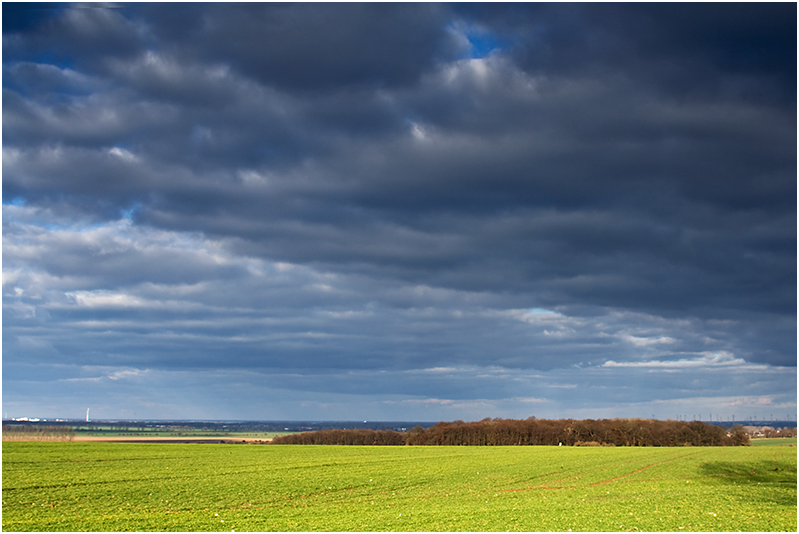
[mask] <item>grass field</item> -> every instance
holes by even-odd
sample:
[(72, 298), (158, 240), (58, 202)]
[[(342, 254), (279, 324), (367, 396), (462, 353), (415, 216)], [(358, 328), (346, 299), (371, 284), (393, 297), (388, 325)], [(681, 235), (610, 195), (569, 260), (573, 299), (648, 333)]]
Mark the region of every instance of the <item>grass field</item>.
[(756, 438), (749, 440), (752, 446), (797, 446), (797, 438), (793, 438)]
[(566, 531), (797, 531), (797, 467), (795, 446), (717, 448), (399, 447), (158, 444), (50, 442), (4, 442), (3, 447), (2, 527), (4, 531)]

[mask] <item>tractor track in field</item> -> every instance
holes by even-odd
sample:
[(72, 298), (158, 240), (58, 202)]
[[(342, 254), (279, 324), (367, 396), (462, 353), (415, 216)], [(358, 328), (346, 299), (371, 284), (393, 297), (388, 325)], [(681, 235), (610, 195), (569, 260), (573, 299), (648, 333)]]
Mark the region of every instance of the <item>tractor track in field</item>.
[(650, 468), (666, 463), (691, 456), (698, 453), (691, 453), (689, 454), (683, 455), (647, 465), (641, 468), (626, 474), (621, 475), (608, 479), (591, 484), (588, 486), (592, 487), (605, 484), (628, 477), (644, 471)]
[[(504, 492), (512, 492), (533, 491), (552, 490), (563, 489), (563, 487), (555, 485), (567, 480), (581, 477), (589, 473), (579, 473), (579, 474), (559, 479), (554, 481), (541, 484), (532, 487), (503, 489), (497, 491)], [(630, 472), (611, 478), (590, 484), (589, 487), (592, 487), (605, 484), (637, 474), (651, 468), (662, 464), (691, 456), (698, 453), (692, 453), (672, 458), (650, 464)], [(558, 473), (549, 473), (553, 475)]]
[(552, 485), (571, 479), (578, 478), (587, 474), (588, 473), (580, 473), (575, 475), (574, 475), (538, 485), (533, 487), (517, 488), (497, 490), (500, 492), (513, 492), (530, 491), (551, 490), (564, 489), (561, 487)]

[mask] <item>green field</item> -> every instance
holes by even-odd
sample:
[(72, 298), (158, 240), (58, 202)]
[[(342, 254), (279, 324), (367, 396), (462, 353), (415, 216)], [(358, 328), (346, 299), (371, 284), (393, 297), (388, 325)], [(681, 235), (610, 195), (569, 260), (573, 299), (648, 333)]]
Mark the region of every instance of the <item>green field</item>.
[(797, 531), (796, 447), (673, 448), (473, 447), (399, 447), (154, 444), (53, 442), (3, 442), (2, 526), (4, 531), (566, 531)]
[(753, 446), (797, 446), (797, 438), (755, 438), (750, 440), (750, 444)]

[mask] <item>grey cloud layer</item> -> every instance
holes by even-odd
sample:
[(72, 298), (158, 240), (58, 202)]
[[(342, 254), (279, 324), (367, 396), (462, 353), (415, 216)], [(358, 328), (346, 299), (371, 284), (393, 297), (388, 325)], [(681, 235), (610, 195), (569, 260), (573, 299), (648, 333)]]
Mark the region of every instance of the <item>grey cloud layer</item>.
[[(178, 234), (135, 227), (128, 220), (95, 227), (44, 227), (20, 221), (39, 221), (32, 208), (6, 207), (6, 216), (19, 222), (5, 224), (4, 268), (6, 327), (21, 336), (6, 338), (7, 362), (39, 350), (40, 357), (101, 365), (111, 353), (120, 365), (147, 367), (225, 367), (291, 369), (413, 369), (429, 366), (497, 365), (508, 368), (544, 369), (605, 362), (693, 357), (711, 351), (730, 351), (754, 361), (777, 357), (747, 339), (762, 330), (788, 337), (793, 323), (755, 316), (728, 320), (660, 317), (639, 312), (592, 309), (594, 315), (564, 306), (572, 315), (521, 308), (527, 297), (451, 289), (380, 279), (364, 274), (336, 274), (302, 266), (234, 255), (225, 243), (190, 234)], [(34, 340), (38, 349), (24, 345)]]
[[(185, 368), (297, 369), (410, 372), (428, 368), (574, 369), (629, 362), (700, 361), (709, 354), (728, 354), (731, 361), (793, 367), (796, 363), (796, 34), (794, 5), (645, 6), (511, 5), (146, 4), (107, 8), (45, 10), (44, 17), (18, 17), (4, 4), (3, 122), (4, 268), (4, 363), (29, 361), (176, 371)], [(431, 382), (409, 378), (413, 395), (430, 395)]]

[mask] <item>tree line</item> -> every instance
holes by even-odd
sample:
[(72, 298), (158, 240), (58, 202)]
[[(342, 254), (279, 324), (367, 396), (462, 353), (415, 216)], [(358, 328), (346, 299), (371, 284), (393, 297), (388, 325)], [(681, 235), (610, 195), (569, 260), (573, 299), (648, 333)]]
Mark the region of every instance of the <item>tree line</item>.
[(279, 436), (272, 439), (271, 444), (291, 444), (314, 445), (328, 444), (337, 445), (407, 445), (406, 437), (407, 433), (390, 430), (350, 429), (326, 429)]
[(76, 433), (74, 428), (62, 426), (26, 425), (2, 425), (2, 439), (6, 441), (72, 441)]
[(406, 432), (398, 432), (390, 430), (346, 429), (319, 430), (277, 437), (272, 440), (272, 444), (394, 445), (443, 445), (466, 446), (532, 445), (601, 446), (724, 446), (749, 445), (749, 436), (740, 424), (729, 429), (699, 421), (664, 421), (647, 419), (553, 420), (531, 418), (522, 420), (488, 418), (478, 422), (440, 422), (426, 429), (417, 426)]

